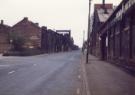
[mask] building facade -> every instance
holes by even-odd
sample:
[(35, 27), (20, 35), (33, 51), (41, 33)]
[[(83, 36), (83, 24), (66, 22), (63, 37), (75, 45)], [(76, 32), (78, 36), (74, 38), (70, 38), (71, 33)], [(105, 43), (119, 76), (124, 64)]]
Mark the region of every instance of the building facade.
[[(69, 30), (59, 30), (55, 31), (51, 29), (47, 29), (47, 27), (44, 27), (44, 26), (40, 28), (38, 24), (39, 23), (34, 23), (31, 21), (26, 17), (20, 21), (16, 24), (14, 26), (10, 27), (6, 25), (4, 25), (3, 20), (1, 21), (0, 28), (0, 53), (5, 52), (10, 50), (13, 51), (30, 50), (28, 49), (35, 50), (41, 50), (46, 53), (60, 52), (67, 51), (75, 49), (77, 49), (77, 45), (76, 47), (74, 44), (73, 38), (69, 35), (71, 35), (71, 31)], [(65, 32), (67, 33), (64, 33)]]
[(135, 71), (135, 37), (135, 12), (134, 14), (135, 6), (135, 0), (123, 0), (119, 5), (114, 11), (104, 24), (99, 28), (98, 33), (99, 31), (100, 41), (101, 39), (100, 44), (100, 54), (101, 54), (100, 58), (104, 60), (107, 60), (113, 63), (120, 63), (118, 64), (125, 67), (126, 68), (130, 68), (128, 69), (133, 70)]
[(62, 47), (62, 43), (60, 42), (62, 41), (61, 37), (62, 39), (61, 35), (58, 34), (54, 31), (50, 29), (47, 29), (47, 27), (42, 27), (42, 39), (41, 43), (42, 47), (43, 50), (48, 53), (55, 52), (60, 52)]
[(99, 29), (106, 21), (112, 13), (113, 11), (113, 5), (111, 4), (95, 4), (94, 7), (94, 11), (93, 20), (92, 24), (93, 22), (92, 27), (92, 31), (90, 35), (90, 52), (94, 55), (100, 57), (101, 55), (101, 54), (100, 51), (101, 53), (100, 47), (101, 49), (100, 43), (101, 39), (99, 35), (100, 35), (99, 30)]
[(49, 53), (54, 52), (60, 52), (67, 51), (71, 50), (76, 49), (75, 44), (74, 46), (73, 40), (70, 36), (70, 35), (69, 31), (67, 35), (67, 30), (65, 35), (65, 32), (64, 35), (62, 30), (57, 31), (59, 30), (54, 31), (50, 29), (47, 29), (47, 27), (42, 27), (42, 37), (41, 46), (43, 51), (44, 49), (44, 51)]
[(30, 21), (26, 16), (25, 18), (13, 26), (11, 32), (12, 34), (23, 38), (25, 41), (24, 48), (41, 48), (41, 30), (39, 26), (38, 27), (38, 23), (34, 23)]
[(1, 20), (0, 27), (0, 53), (3, 53), (8, 51), (8, 49), (9, 51), (11, 47), (10, 42), (10, 37), (9, 36), (11, 27), (7, 25), (5, 25), (3, 20)]

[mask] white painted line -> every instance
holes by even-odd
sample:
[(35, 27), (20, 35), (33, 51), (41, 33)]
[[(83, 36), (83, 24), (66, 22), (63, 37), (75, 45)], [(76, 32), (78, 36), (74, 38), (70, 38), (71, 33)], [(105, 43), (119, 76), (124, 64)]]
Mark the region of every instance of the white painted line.
[(78, 75), (78, 79), (81, 79), (81, 75)]
[(80, 90), (79, 87), (76, 91), (77, 95), (80, 95)]
[(38, 64), (33, 64), (35, 66)]
[(11, 74), (16, 72), (14, 71), (10, 71), (12, 72), (8, 72), (8, 74)]
[(9, 67), (11, 65), (0, 65), (0, 67)]

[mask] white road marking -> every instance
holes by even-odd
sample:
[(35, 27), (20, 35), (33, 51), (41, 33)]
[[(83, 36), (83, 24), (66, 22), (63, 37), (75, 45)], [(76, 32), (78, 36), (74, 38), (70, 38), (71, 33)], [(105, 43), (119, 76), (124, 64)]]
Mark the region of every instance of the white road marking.
[(8, 74), (16, 73), (14, 72), (16, 71), (12, 71), (8, 72)]
[(81, 79), (81, 75), (78, 75), (78, 79)]
[(9, 67), (11, 65), (0, 65), (0, 67)]
[(35, 66), (38, 64), (33, 64)]
[(80, 90), (79, 87), (76, 91), (77, 95), (80, 95)]

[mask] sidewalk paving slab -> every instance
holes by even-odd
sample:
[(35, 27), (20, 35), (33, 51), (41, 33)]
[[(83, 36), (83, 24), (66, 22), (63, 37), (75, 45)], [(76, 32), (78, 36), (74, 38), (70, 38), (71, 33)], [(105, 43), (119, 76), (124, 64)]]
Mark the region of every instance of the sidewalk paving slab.
[[(86, 72), (88, 82), (89, 90), (91, 94), (92, 95), (135, 95), (135, 77), (134, 77), (127, 73), (123, 71), (123, 70), (116, 66), (111, 64), (111, 63), (106, 62), (102, 61), (95, 57), (91, 55), (89, 55), (89, 63), (87, 64), (86, 65), (84, 61)], [(85, 56), (83, 57), (84, 59), (85, 61)]]

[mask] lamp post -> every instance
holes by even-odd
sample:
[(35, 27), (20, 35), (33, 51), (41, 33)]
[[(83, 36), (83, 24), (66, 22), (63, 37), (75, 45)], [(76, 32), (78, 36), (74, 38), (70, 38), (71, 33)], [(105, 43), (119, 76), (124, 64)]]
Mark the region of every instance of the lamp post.
[(87, 41), (87, 48), (86, 59), (86, 63), (88, 63), (89, 51), (89, 47), (90, 49), (89, 45), (90, 41), (89, 43), (90, 39), (90, 32), (91, 28), (90, 30), (91, 25), (90, 27), (91, 22), (90, 19), (91, 7), (91, 0), (89, 0), (89, 7), (88, 20), (88, 28)]
[(11, 39), (9, 40), (10, 44), (10, 48), (12, 51), (13, 47), (12, 48), (13, 45), (13, 40)]

